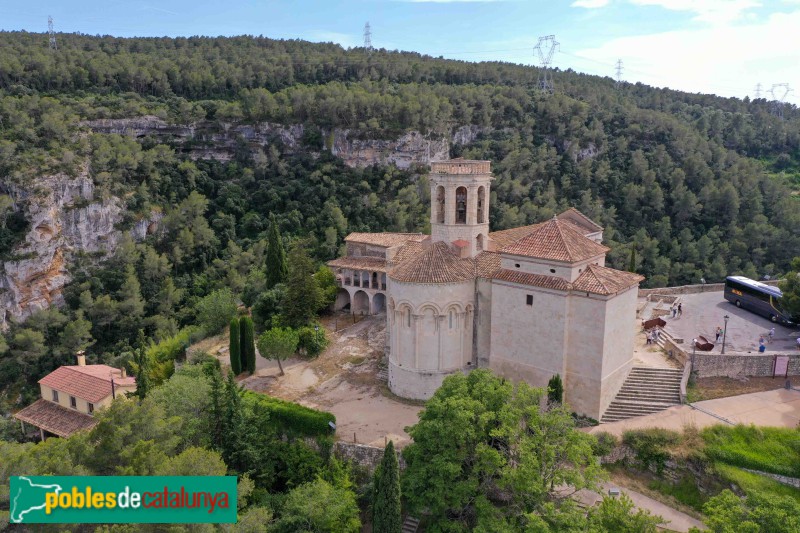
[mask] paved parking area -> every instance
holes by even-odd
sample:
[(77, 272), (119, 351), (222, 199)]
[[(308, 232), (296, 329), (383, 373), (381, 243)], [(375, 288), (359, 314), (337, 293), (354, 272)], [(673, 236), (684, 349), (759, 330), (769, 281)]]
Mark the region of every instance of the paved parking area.
[[(666, 330), (675, 337), (682, 338), (687, 345), (691, 345), (691, 339), (701, 335), (714, 342), (716, 327), (725, 327), (723, 318), (727, 313), (729, 317), (726, 340), (726, 352), (757, 352), (758, 348), (759, 335), (767, 333), (772, 326), (776, 327), (776, 335), (774, 341), (767, 345), (767, 351), (798, 351), (796, 340), (800, 333), (797, 327), (791, 328), (773, 324), (767, 319), (737, 307), (724, 299), (723, 291), (681, 295), (683, 315), (679, 318), (666, 317), (667, 325)], [(721, 350), (722, 340), (711, 351), (718, 354)]]

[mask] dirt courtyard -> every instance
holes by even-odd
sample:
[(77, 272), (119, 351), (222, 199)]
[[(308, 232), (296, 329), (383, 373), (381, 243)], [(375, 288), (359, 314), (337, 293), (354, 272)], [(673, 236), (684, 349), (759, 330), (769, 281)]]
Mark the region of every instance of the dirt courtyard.
[[(344, 441), (383, 446), (386, 439), (394, 440), (396, 446), (403, 447), (411, 441), (404, 428), (415, 423), (423, 404), (399, 399), (391, 395), (385, 382), (378, 379), (379, 365), (384, 352), (385, 334), (385, 315), (368, 316), (354, 324), (350, 315), (323, 317), (323, 322), (331, 344), (318, 358), (310, 360), (295, 358), (283, 362), (285, 375), (281, 376), (276, 362), (266, 360), (258, 354), (256, 374), (241, 379), (240, 383), (248, 389), (330, 412), (336, 416), (336, 437)], [(196, 347), (218, 356), (222, 364), (229, 364), (227, 349), (227, 335), (216, 337), (216, 343)], [(337, 325), (341, 328), (338, 332), (333, 331)]]

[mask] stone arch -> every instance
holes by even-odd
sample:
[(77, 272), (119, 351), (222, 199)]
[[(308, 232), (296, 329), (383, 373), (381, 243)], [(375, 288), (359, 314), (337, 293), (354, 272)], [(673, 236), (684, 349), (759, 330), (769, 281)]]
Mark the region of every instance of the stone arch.
[(369, 314), (370, 308), (370, 300), (368, 294), (364, 291), (360, 290), (355, 292), (352, 299), (351, 309), (354, 314)]
[(351, 306), (351, 297), (350, 292), (345, 289), (340, 288), (337, 292), (336, 299), (334, 305), (334, 310), (349, 310)]
[(398, 305), (398, 309), (400, 313), (400, 318), (399, 322), (401, 327), (406, 328), (412, 328), (412, 309), (410, 305), (406, 303), (402, 303)]
[(435, 200), (436, 203), (434, 212), (435, 214), (435, 219), (437, 223), (445, 223), (445, 210), (446, 192), (443, 186), (439, 185), (436, 189), (436, 193)]
[(377, 293), (373, 296), (372, 303), (372, 314), (376, 314), (384, 312), (386, 309), (386, 299), (384, 293)]
[(485, 223), (485, 186), (479, 186), (477, 194), (477, 223), (481, 224)]
[(467, 224), (467, 215), (468, 195), (466, 187), (460, 185), (455, 192), (455, 224)]
[(370, 287), (374, 289), (376, 289), (380, 288), (380, 281), (379, 276), (377, 272), (372, 272), (371, 275)]
[(448, 306), (445, 311), (446, 325), (447, 330), (456, 330), (460, 329), (459, 320), (459, 315), (461, 311), (460, 305), (454, 303)]
[(484, 238), (482, 234), (478, 234), (476, 238), (476, 250), (479, 251), (483, 251), (484, 249)]

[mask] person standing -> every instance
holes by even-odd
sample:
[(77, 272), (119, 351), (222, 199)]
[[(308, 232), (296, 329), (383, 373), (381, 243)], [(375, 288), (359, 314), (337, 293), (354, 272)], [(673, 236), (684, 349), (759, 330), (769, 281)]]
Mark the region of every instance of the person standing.
[(718, 343), (720, 339), (720, 338), (723, 334), (723, 331), (721, 327), (719, 325), (716, 329), (716, 338), (715, 343)]
[(682, 303), (679, 303), (677, 309), (677, 316), (680, 317), (682, 316)]
[(677, 311), (677, 307), (673, 305), (671, 309), (672, 313), (672, 318), (674, 319), (676, 317)]
[(775, 328), (773, 325), (770, 330), (768, 336), (768, 341), (770, 344), (774, 340), (775, 334)]

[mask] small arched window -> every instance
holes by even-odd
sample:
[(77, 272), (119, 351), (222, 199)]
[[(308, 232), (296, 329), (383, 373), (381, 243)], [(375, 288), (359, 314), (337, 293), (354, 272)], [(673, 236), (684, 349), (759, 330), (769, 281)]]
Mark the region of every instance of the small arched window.
[(454, 313), (452, 310), (448, 313), (449, 319), (449, 328), (452, 329), (454, 328)]
[(409, 329), (411, 326), (411, 310), (408, 308), (407, 307), (406, 314), (406, 325)]

